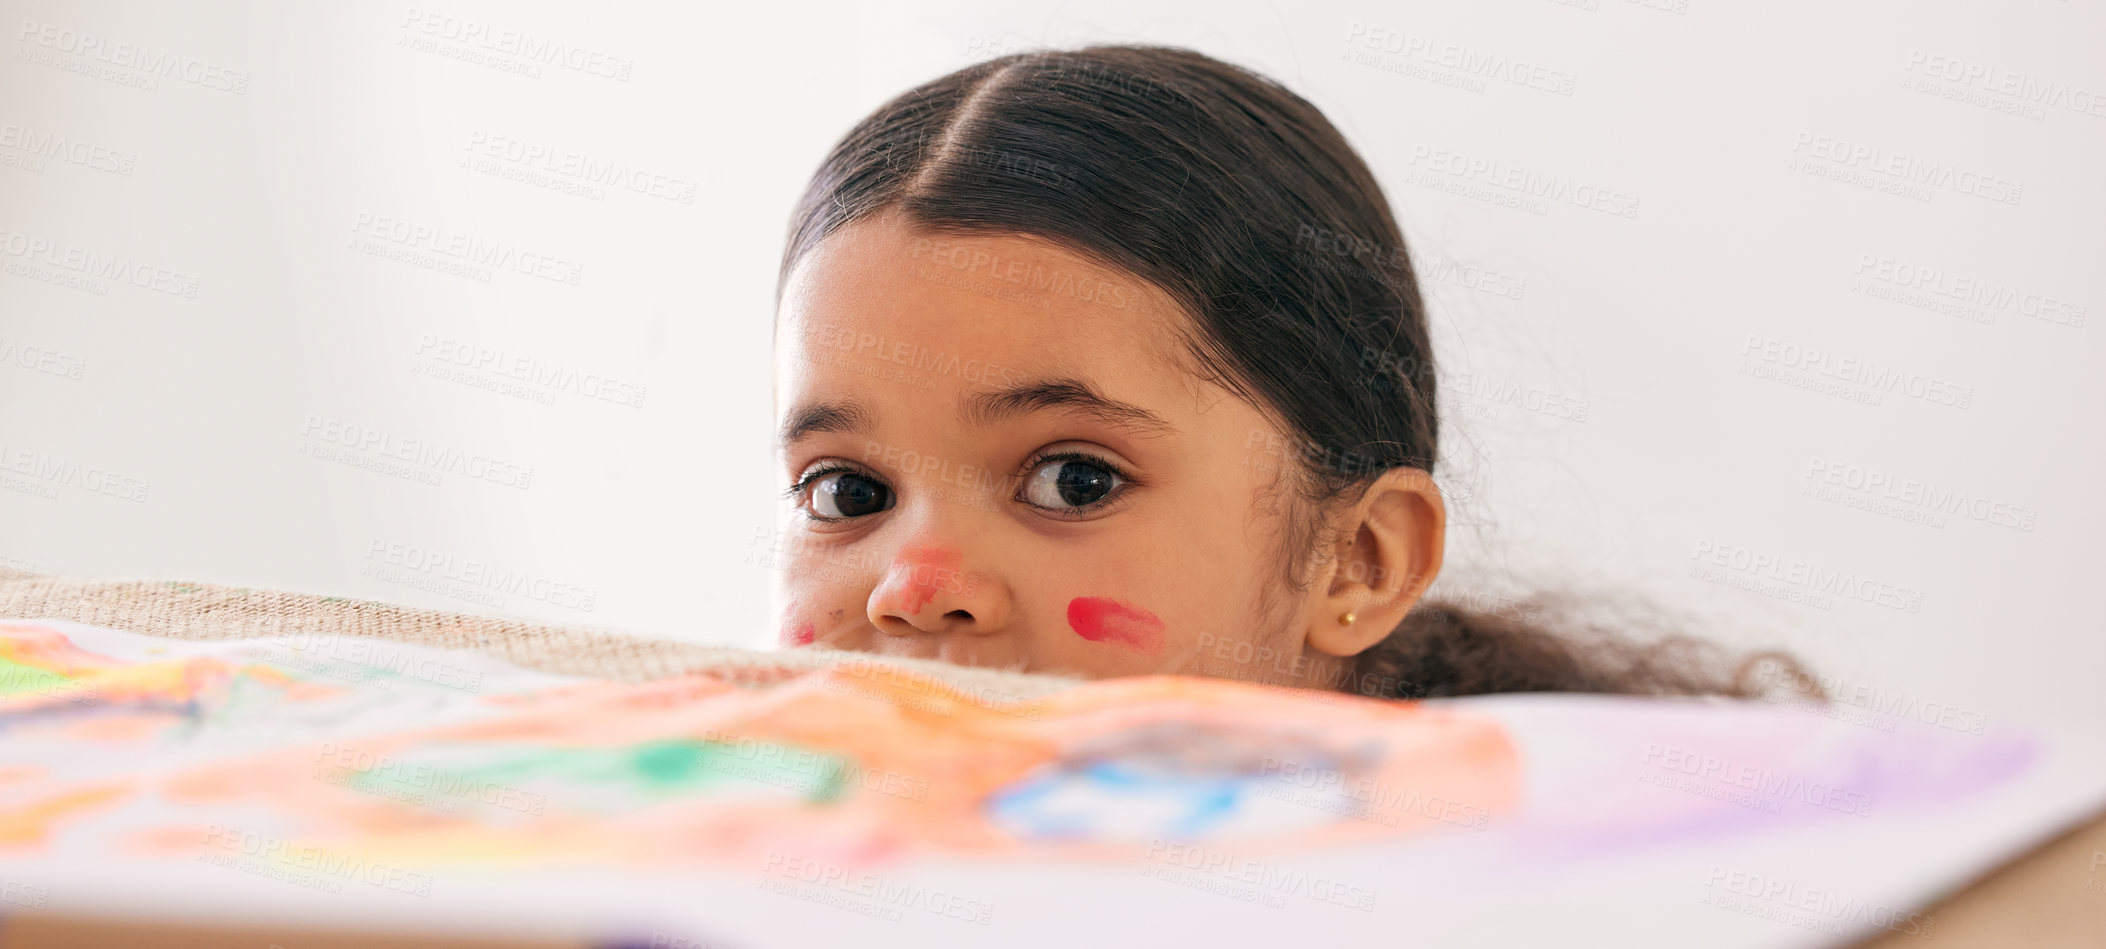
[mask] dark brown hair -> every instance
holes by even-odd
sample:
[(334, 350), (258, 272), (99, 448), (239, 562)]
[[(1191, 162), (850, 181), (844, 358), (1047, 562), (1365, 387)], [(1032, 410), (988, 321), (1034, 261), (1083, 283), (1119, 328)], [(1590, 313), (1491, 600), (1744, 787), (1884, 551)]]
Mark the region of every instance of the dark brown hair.
[[(1186, 49), (1098, 45), (1080, 50), (1015, 53), (966, 67), (899, 95), (855, 126), (826, 156), (794, 213), (778, 279), (778, 297), (796, 262), (836, 229), (883, 210), (897, 210), (933, 232), (1030, 234), (1151, 282), (1196, 318), (1184, 341), (1197, 371), (1256, 407), (1296, 440), (1287, 469), (1304, 503), (1287, 505), (1289, 529), (1281, 565), (1292, 587), (1322, 544), (1319, 511), (1341, 498), (1355, 498), (1384, 470), (1401, 466), (1434, 471), (1439, 433), (1434, 368), (1423, 301), (1400, 230), (1372, 173), (1333, 125), (1308, 101), (1262, 75)], [(1594, 626), (1547, 633), (1537, 619), (1554, 600), (1541, 599), (1496, 612), (1424, 603), (1381, 643), (1359, 656), (1348, 689), (1408, 698), (1509, 690), (1750, 694), (1746, 662), (1732, 678), (1715, 668), (1716, 650), (1689, 638), (1638, 644)]]

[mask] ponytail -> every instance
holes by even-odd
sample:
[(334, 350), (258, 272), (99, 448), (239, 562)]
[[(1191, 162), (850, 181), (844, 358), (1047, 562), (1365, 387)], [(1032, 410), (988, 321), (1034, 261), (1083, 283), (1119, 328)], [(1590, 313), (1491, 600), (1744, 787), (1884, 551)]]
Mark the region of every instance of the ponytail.
[(1359, 655), (1347, 689), (1375, 697), (1415, 699), (1507, 692), (1564, 692), (1657, 695), (1719, 695), (1754, 699), (1779, 691), (1825, 700), (1825, 693), (1790, 655), (1774, 650), (1751, 652), (1730, 667), (1717, 644), (1683, 635), (1669, 635), (1647, 643), (1627, 639), (1612, 626), (1571, 617), (1557, 623), (1558, 632), (1552, 634), (1538, 618), (1559, 611), (1557, 597), (1538, 596), (1501, 611), (1477, 610), (1439, 601), (1419, 605), (1385, 639)]

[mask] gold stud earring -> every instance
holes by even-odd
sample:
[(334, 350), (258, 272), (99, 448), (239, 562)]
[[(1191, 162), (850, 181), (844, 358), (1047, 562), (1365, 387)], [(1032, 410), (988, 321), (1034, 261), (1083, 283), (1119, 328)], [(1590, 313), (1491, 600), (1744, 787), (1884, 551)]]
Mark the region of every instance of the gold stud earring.
[(1354, 623), (1357, 618), (1355, 613), (1351, 611), (1347, 611), (1340, 616), (1339, 620), (1342, 625), (1350, 625)]

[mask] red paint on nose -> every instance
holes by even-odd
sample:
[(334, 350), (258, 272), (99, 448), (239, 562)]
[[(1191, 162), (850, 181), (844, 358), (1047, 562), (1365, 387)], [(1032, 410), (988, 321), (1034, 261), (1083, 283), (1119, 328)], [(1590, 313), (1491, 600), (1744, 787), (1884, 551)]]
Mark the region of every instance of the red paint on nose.
[(1118, 600), (1104, 597), (1078, 597), (1070, 601), (1067, 613), (1069, 625), (1080, 637), (1093, 642), (1113, 642), (1150, 654), (1160, 652), (1163, 642), (1164, 623), (1148, 611)]
[(932, 547), (912, 547), (902, 550), (895, 564), (895, 569), (903, 568), (907, 571), (903, 608), (908, 615), (918, 615), (919, 611), (931, 601), (939, 590), (957, 587), (959, 573), (958, 568), (963, 556), (958, 551)]

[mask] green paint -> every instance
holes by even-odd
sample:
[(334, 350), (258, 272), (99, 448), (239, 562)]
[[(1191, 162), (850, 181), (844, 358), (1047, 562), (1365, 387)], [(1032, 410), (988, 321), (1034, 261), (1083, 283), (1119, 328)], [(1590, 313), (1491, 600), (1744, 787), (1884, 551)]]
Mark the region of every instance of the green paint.
[(639, 746), (632, 751), (632, 766), (649, 782), (660, 786), (677, 785), (685, 782), (700, 771), (709, 752), (702, 744), (689, 741), (674, 740), (657, 742)]
[(798, 794), (808, 803), (832, 803), (849, 787), (850, 762), (842, 757), (786, 745), (760, 742), (730, 743), (687, 738), (672, 738), (613, 748), (433, 748), (410, 753), (388, 770), (347, 776), (341, 783), (368, 793), (383, 793), (385, 788), (417, 789), (458, 798), (494, 799), (491, 788), (548, 794), (589, 809), (625, 806), (636, 801), (759, 787), (775, 788)]
[(28, 693), (47, 694), (75, 686), (75, 680), (36, 666), (32, 666), (0, 655), (0, 696), (8, 696)]

